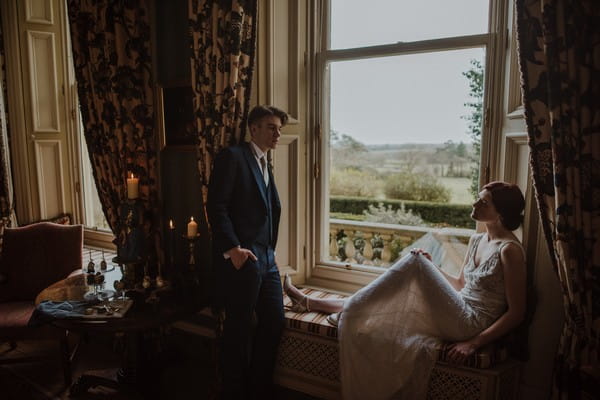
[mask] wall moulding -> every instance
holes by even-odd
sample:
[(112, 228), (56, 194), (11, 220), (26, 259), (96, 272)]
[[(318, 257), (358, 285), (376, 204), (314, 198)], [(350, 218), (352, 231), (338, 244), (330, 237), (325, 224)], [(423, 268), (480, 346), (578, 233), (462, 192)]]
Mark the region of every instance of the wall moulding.
[(29, 60), (28, 70), (30, 82), (32, 130), (36, 133), (56, 133), (60, 131), (59, 102), (57, 84), (56, 49), (54, 33), (28, 30), (27, 37)]
[(54, 14), (53, 9), (52, 0), (26, 0), (25, 5), (25, 10), (26, 14), (25, 19), (27, 23), (32, 23), (48, 25), (54, 25)]
[(266, 81), (266, 102), (277, 106), (287, 111), (289, 115), (288, 124), (294, 125), (299, 123), (300, 116), (300, 72), (301, 48), (299, 28), (300, 1), (292, 0), (285, 2), (270, 0), (266, 0), (265, 18), (268, 22), (266, 35), (267, 50), (264, 55), (267, 68)]
[(41, 219), (46, 219), (62, 213), (65, 209), (65, 197), (66, 197), (62, 163), (61, 144), (60, 140), (36, 140), (34, 144), (36, 159), (36, 165), (40, 212)]
[(299, 136), (295, 135), (282, 135), (279, 141), (279, 145), (272, 155), (273, 173), (276, 181), (282, 207), (277, 246), (277, 263), (282, 272), (297, 272), (300, 264), (299, 223), (299, 181), (298, 177), (299, 171)]

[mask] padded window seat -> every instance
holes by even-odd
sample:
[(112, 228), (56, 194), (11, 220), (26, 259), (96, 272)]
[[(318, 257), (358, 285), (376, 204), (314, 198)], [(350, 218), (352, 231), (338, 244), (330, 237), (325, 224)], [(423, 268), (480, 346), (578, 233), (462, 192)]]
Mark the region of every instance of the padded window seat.
[[(283, 302), (286, 307), (285, 318), (285, 328), (280, 344), (276, 370), (275, 381), (280, 385), (324, 399), (340, 399), (338, 332), (336, 327), (327, 322), (327, 314), (317, 312), (299, 313), (289, 311), (292, 301), (286, 295)], [(519, 381), (520, 363), (513, 360), (507, 360), (506, 349), (489, 346), (468, 359), (464, 365), (451, 364), (444, 361), (447, 353), (447, 349), (445, 345), (439, 352), (439, 360), (431, 375), (427, 399), (508, 399), (517, 398)], [(312, 297), (341, 299), (345, 296), (312, 289), (304, 288), (302, 292)]]

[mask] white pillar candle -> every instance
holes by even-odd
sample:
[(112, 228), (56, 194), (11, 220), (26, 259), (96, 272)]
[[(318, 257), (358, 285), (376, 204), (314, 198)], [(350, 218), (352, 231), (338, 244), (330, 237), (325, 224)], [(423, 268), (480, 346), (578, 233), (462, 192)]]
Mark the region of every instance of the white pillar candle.
[(196, 222), (194, 220), (193, 215), (190, 219), (190, 221), (187, 226), (187, 236), (191, 238), (197, 236), (197, 231), (198, 227)]
[(135, 177), (134, 177), (133, 173), (131, 173), (129, 178), (127, 178), (127, 193), (128, 199), (137, 199), (139, 195), (139, 179)]

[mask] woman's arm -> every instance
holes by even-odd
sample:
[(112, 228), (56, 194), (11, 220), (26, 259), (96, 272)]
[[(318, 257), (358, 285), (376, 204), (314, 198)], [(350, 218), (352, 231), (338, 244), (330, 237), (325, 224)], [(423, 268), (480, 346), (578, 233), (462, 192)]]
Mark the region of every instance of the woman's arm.
[[(464, 268), (468, 261), (468, 257), (471, 251), (471, 247), (473, 244), (473, 236), (471, 236), (467, 249), (463, 263), (458, 277), (449, 274), (444, 271), (438, 266), (438, 271), (442, 273), (442, 274), (455, 290), (460, 291), (464, 286)], [(430, 261), (432, 261), (431, 255), (427, 252), (421, 248), (417, 248), (412, 250), (413, 253), (421, 254), (426, 257)]]
[(463, 360), (479, 348), (501, 337), (516, 327), (524, 318), (526, 307), (526, 267), (523, 253), (520, 247), (510, 242), (501, 249), (500, 258), (503, 267), (505, 290), (508, 308), (506, 312), (490, 326), (474, 337), (466, 341), (454, 343), (451, 347), (448, 354), (451, 360), (458, 362)]

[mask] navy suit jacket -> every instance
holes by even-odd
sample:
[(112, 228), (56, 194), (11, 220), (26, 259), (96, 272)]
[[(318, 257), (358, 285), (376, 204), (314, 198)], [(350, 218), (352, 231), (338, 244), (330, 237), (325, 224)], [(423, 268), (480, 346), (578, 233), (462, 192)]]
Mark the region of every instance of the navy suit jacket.
[[(239, 246), (252, 250), (254, 245), (270, 246), (274, 249), (276, 244), (281, 207), (272, 172), (269, 166), (269, 188), (265, 186), (264, 179), (249, 143), (245, 143), (227, 148), (220, 152), (215, 159), (210, 181), (207, 206), (208, 216), (212, 231), (213, 249), (217, 258), (223, 260), (222, 254), (234, 247)], [(269, 221), (269, 207), (271, 216), (271, 221)]]

